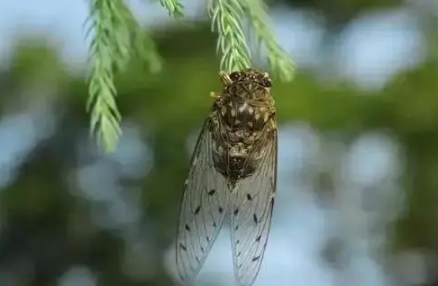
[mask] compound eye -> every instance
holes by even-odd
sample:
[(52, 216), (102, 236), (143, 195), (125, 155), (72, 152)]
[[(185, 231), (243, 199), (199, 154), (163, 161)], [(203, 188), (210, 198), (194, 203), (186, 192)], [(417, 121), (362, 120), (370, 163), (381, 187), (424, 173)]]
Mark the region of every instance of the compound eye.
[(262, 81), (262, 85), (265, 87), (272, 87), (272, 81), (268, 78), (264, 78)]
[(238, 80), (240, 76), (239, 72), (234, 72), (230, 74), (230, 79), (234, 81)]

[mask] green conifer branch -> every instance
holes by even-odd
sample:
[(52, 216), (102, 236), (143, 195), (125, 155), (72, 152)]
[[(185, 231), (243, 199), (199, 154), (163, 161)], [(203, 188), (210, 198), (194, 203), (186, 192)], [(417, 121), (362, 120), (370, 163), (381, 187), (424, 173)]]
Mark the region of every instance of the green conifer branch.
[(294, 73), (294, 65), (290, 57), (279, 44), (276, 38), (268, 27), (267, 23), (269, 23), (269, 17), (267, 13), (267, 8), (265, 4), (262, 0), (241, 0), (245, 10), (249, 18), (250, 24), (254, 30), (256, 37), (258, 52), (260, 55), (263, 44), (266, 48), (267, 52), (268, 63), (270, 66), (271, 70), (279, 75), (281, 80), (286, 81), (292, 80)]
[[(182, 4), (177, 0), (159, 0), (160, 3), (163, 7), (167, 9), (169, 13), (169, 15), (175, 18), (180, 18), (184, 17), (183, 10), (184, 8)], [(154, 1), (158, 1), (158, 0), (154, 0)]]
[(123, 0), (91, 0), (90, 7), (90, 15), (86, 22), (89, 26), (87, 35), (92, 34), (90, 46), (90, 56), (89, 60), (90, 66), (89, 96), (87, 104), (87, 110), (91, 115), (90, 133), (96, 137), (98, 145), (107, 152), (113, 152), (122, 133), (120, 126), (121, 116), (118, 110), (116, 102), (117, 91), (114, 82), (114, 73), (124, 70), (132, 55), (135, 54), (147, 60), (152, 71), (158, 71), (161, 67), (161, 62), (152, 40), (140, 28), (132, 13)]
[[(131, 57), (135, 55), (149, 64), (149, 69), (153, 72), (158, 72), (161, 68), (161, 59), (156, 49), (155, 44), (150, 35), (141, 29), (124, 0), (90, 0), (90, 15), (87, 21), (89, 28), (88, 33), (92, 33), (90, 48), (90, 69), (89, 96), (87, 104), (87, 110), (91, 116), (90, 132), (97, 138), (98, 145), (108, 152), (114, 151), (122, 131), (120, 127), (121, 116), (117, 108), (116, 101), (117, 90), (114, 84), (114, 75), (125, 68)], [(276, 39), (271, 33), (266, 24), (269, 18), (262, 0), (208, 0), (208, 9), (212, 24), (212, 30), (218, 33), (217, 52), (221, 55), (220, 69), (227, 72), (244, 69), (251, 66), (251, 56), (241, 23), (245, 16), (249, 18), (251, 26), (255, 32), (258, 49), (259, 53), (263, 45), (266, 47), (268, 62), (272, 70), (279, 75), (281, 79), (287, 81), (292, 79), (294, 68), (293, 63), (285, 51), (281, 48)], [(172, 17), (179, 18), (183, 17), (183, 7), (178, 0), (159, 0), (161, 5), (166, 9)]]
[(209, 0), (208, 10), (212, 23), (212, 30), (218, 32), (217, 52), (221, 54), (220, 68), (222, 71), (229, 72), (244, 69), (250, 67), (250, 53), (241, 25), (241, 20), (243, 17), (243, 6), (241, 5), (241, 1), (231, 0)]
[(98, 144), (108, 152), (114, 151), (115, 147), (115, 143), (121, 134), (120, 124), (121, 116), (119, 112), (115, 101), (116, 91), (113, 80), (114, 78), (114, 65), (118, 66), (122, 66), (126, 59), (120, 35), (124, 27), (120, 25), (120, 19), (117, 18), (118, 12), (118, 1), (108, 0), (95, 0), (91, 3), (89, 23), (91, 21), (89, 33), (93, 33), (90, 46), (91, 56), (91, 76), (89, 88), (89, 98), (87, 104), (87, 111), (91, 113), (91, 119), (90, 132), (97, 137)]

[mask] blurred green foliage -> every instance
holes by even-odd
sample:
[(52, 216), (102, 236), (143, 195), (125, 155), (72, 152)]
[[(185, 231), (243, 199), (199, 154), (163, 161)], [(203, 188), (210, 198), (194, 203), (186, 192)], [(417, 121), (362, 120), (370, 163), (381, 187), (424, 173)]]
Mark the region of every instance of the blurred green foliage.
[(333, 30), (339, 30), (343, 28), (355, 18), (359, 16), (363, 13), (396, 7), (401, 5), (405, 1), (397, 0), (334, 0), (275, 0), (267, 2), (273, 4), (283, 3), (293, 7), (309, 8), (318, 11), (326, 17), (328, 27)]
[[(34, 264), (33, 276), (29, 274), (22, 285), (42, 286), (54, 285), (59, 277), (71, 264), (88, 264), (93, 271), (99, 272), (99, 285), (171, 285), (170, 281), (161, 265), (156, 275), (139, 283), (125, 274), (121, 267), (124, 243), (119, 232), (100, 229), (90, 221), (91, 205), (81, 197), (72, 195), (74, 187), (68, 184), (68, 177), (79, 165), (74, 152), (78, 137), (88, 133), (88, 118), (84, 106), (87, 95), (87, 85), (83, 72), (69, 72), (54, 48), (37, 42), (24, 41), (17, 45), (10, 63), (2, 67), (0, 75), (2, 94), (2, 105), (18, 109), (47, 95), (56, 107), (61, 122), (54, 135), (40, 143), (19, 168), (17, 179), (0, 193), (0, 204), (3, 214), (0, 219), (4, 228), (0, 236), (0, 269), (8, 269), (22, 256), (30, 257)], [(291, 121), (305, 121), (321, 132), (336, 131), (346, 134), (351, 138), (371, 129), (390, 133), (402, 145), (406, 165), (403, 178), (403, 187), (408, 195), (407, 209), (397, 226), (393, 244), (395, 248), (416, 247), (426, 248), (438, 254), (438, 133), (438, 58), (432, 58), (419, 66), (400, 74), (382, 90), (374, 93), (365, 92), (348, 83), (326, 84), (307, 72), (299, 72), (292, 83), (279, 83), (273, 86), (280, 124)], [(154, 167), (145, 178), (123, 181), (124, 186), (141, 186), (142, 207), (152, 224), (144, 222), (146, 231), (153, 233), (150, 244), (157, 253), (151, 252), (151, 259), (160, 263), (160, 255), (172, 241), (179, 200), (188, 166), (189, 155), (186, 150), (187, 137), (201, 126), (212, 102), (209, 93), (220, 88), (218, 76), (218, 61), (215, 55), (215, 38), (206, 26), (188, 30), (169, 30), (156, 32), (157, 47), (165, 60), (163, 72), (159, 74), (150, 74), (134, 59), (128, 70), (115, 79), (119, 91), (118, 104), (125, 120), (137, 122), (142, 131), (146, 142), (154, 149)], [(0, 110), (3, 116), (12, 111), (5, 108)]]

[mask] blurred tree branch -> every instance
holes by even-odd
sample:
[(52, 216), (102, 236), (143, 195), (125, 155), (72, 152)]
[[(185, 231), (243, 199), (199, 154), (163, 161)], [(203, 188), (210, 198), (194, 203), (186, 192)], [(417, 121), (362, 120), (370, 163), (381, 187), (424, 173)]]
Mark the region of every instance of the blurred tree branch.
[[(133, 54), (148, 63), (152, 72), (157, 72), (161, 70), (161, 62), (153, 41), (146, 33), (140, 33), (140, 27), (124, 0), (91, 0), (90, 9), (90, 15), (86, 23), (90, 23), (87, 34), (92, 34), (90, 46), (90, 72), (89, 95), (87, 106), (87, 111), (91, 113), (90, 133), (96, 137), (98, 145), (106, 152), (113, 152), (121, 135), (120, 121), (121, 117), (115, 100), (117, 92), (114, 82), (114, 77), (117, 72), (123, 71)], [(246, 39), (240, 23), (246, 14), (250, 18), (250, 23), (256, 34), (258, 48), (265, 44), (267, 50), (268, 62), (273, 71), (279, 74), (281, 79), (287, 81), (292, 80), (293, 70), (293, 65), (290, 58), (281, 48), (265, 24), (268, 17), (267, 9), (261, 0), (247, 0), (243, 1), (227, 0), (208, 0), (209, 14), (212, 24), (212, 30), (218, 32), (217, 53), (221, 53), (220, 69), (227, 72), (243, 69), (251, 66), (251, 56)], [(160, 4), (168, 11), (170, 16), (177, 18), (183, 18), (183, 5), (177, 0), (159, 0)]]

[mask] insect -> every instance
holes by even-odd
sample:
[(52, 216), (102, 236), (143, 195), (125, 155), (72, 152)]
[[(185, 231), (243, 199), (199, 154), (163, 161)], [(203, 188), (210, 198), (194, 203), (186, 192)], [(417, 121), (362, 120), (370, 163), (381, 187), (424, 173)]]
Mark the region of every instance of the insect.
[(271, 92), (272, 82), (268, 74), (251, 69), (229, 73), (220, 72), (223, 89), (220, 93), (211, 93), (215, 101), (199, 135), (192, 158), (190, 170), (185, 184), (178, 225), (176, 251), (176, 263), (181, 281), (188, 282), (197, 275), (209, 253), (226, 217), (230, 217), (230, 224), (235, 276), (239, 284), (243, 286), (252, 285), (260, 269), (268, 238), (276, 189), (277, 165), (277, 137), (276, 112)]

